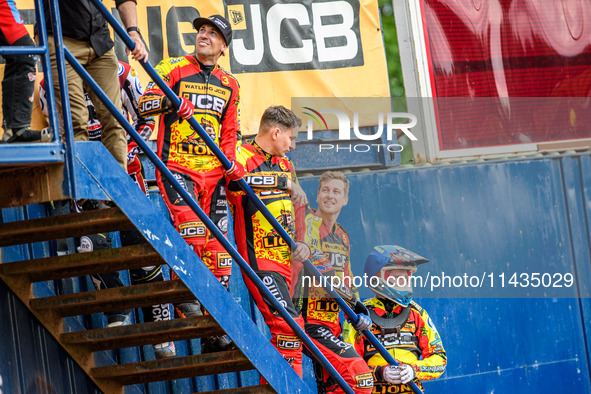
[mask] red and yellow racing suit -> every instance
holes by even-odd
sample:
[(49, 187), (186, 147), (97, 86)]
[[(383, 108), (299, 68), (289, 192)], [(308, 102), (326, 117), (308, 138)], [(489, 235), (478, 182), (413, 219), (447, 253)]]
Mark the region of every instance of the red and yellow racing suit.
[[(234, 181), (229, 183), (229, 195), (234, 223), (236, 244), (240, 253), (261, 279), (264, 284), (303, 329), (303, 321), (300, 311), (294, 307), (291, 297), (291, 249)], [(295, 171), (289, 158), (271, 155), (265, 152), (252, 140), (241, 146), (237, 159), (244, 166), (247, 173), (244, 178), (264, 203), (271, 213), (293, 239), (295, 235), (295, 228), (292, 203), (288, 189), (288, 180), (296, 182)], [(244, 280), (256, 303), (263, 315), (272, 335), (271, 342), (301, 377), (302, 375), (302, 348), (301, 341), (274, 308), (268, 304), (250, 280), (245, 275)]]
[[(188, 122), (178, 117), (175, 111), (168, 111), (168, 100), (164, 93), (151, 81), (140, 101), (139, 109), (142, 115), (161, 114), (157, 142), (158, 154), (179, 182), (196, 201), (223, 233), (227, 232), (227, 216), (226, 185), (221, 164)], [(210, 70), (200, 64), (193, 55), (166, 59), (157, 64), (156, 70), (166, 83), (178, 96), (187, 98), (195, 106), (194, 117), (231, 162), (235, 159), (237, 145), (240, 138), (239, 108), (240, 98), (238, 82), (230, 73), (217, 65)], [(228, 254), (182, 198), (172, 187), (170, 183), (157, 172), (157, 181), (165, 203), (170, 212), (177, 230), (201, 258), (218, 279), (227, 279), (231, 272), (232, 260)]]
[[(409, 304), (410, 312), (407, 318), (395, 327), (389, 327), (387, 322), (397, 318), (403, 312), (403, 308), (395, 303), (389, 313), (387, 303), (375, 297), (364, 302), (370, 313), (373, 323), (371, 331), (400, 364), (407, 364), (412, 366), (419, 381), (430, 380), (438, 377), (444, 373), (447, 362), (446, 354), (440, 336), (426, 311), (413, 301)], [(388, 383), (383, 380), (382, 369), (388, 364), (384, 359), (370, 343), (348, 323), (345, 323), (343, 333), (344, 340), (353, 344), (366, 361), (374, 374), (374, 386), (373, 393), (392, 393), (413, 394), (413, 390), (406, 384), (397, 385)], [(417, 381), (418, 386), (422, 389), (422, 385)]]
[[(300, 275), (298, 285), (300, 293), (296, 292), (295, 297), (296, 304), (302, 311), (305, 321), (305, 330), (310, 337), (347, 383), (358, 393), (370, 393), (373, 385), (373, 377), (366, 363), (359, 355), (351, 344), (344, 342), (341, 338), (341, 326), (339, 317), (340, 309), (338, 305), (323, 289), (318, 282), (309, 281), (310, 287)], [(350, 261), (350, 249), (349, 236), (345, 230), (339, 223), (335, 223), (331, 230), (314, 209), (306, 209), (304, 232), (298, 224), (298, 235), (304, 234), (303, 241), (311, 247), (311, 253), (310, 260), (320, 272), (328, 279), (326, 283), (332, 283), (336, 288), (337, 282), (330, 279), (335, 276), (339, 278), (340, 285), (338, 291), (344, 299), (350, 302), (356, 299), (356, 290), (353, 286), (353, 278)], [(321, 366), (315, 363), (319, 392), (330, 393), (340, 393), (344, 392)]]

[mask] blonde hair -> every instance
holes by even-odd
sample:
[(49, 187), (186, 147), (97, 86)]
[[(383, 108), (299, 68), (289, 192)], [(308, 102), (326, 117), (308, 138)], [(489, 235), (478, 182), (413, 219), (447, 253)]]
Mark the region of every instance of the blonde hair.
[(322, 174), (319, 180), (318, 192), (320, 189), (324, 181), (325, 182), (331, 180), (341, 180), (344, 184), (344, 190), (345, 196), (348, 196), (349, 186), (349, 182), (348, 180), (341, 171), (327, 171)]

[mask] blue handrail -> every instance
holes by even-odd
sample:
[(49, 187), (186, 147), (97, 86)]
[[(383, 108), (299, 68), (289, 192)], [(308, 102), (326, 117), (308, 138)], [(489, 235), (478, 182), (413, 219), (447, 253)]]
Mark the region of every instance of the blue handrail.
[[(215, 225), (190, 196), (174, 179), (169, 171), (159, 159), (154, 164), (158, 163), (158, 169), (165, 173), (175, 188), (187, 202), (208, 228), (238, 263), (257, 287), (273, 305), (294, 331), (302, 340), (322, 365), (346, 392), (352, 392), (350, 388), (334, 368), (287, 312), (264, 285), (253, 270), (235, 250)], [(240, 179), (238, 183), (242, 189), (273, 227), (290, 246), (294, 251), (297, 246), (286, 231), (278, 222), (244, 179)], [(189, 123), (219, 160), (226, 170), (230, 168), (232, 164), (195, 119), (190, 117)], [(115, 31), (123, 40), (130, 50), (135, 49), (135, 44), (102, 3), (98, 0), (91, 0)], [(147, 62), (140, 62), (148, 74), (166, 95), (175, 108), (179, 108), (181, 101), (159, 76), (151, 64)], [(361, 332), (390, 365), (399, 366), (397, 362), (369, 330)], [(360, 319), (346, 302), (333, 290), (326, 288), (327, 293), (332, 297), (347, 316), (355, 323)], [(324, 277), (310, 261), (306, 260), (304, 264), (307, 270), (319, 278)], [(408, 386), (417, 394), (422, 394), (420, 388), (413, 382), (409, 382)], [(132, 129), (131, 137), (140, 145), (140, 139), (139, 135)], [(146, 152), (147, 145), (141, 141), (141, 148)], [(164, 172), (160, 167), (167, 170)]]
[[(46, 90), (48, 98), (48, 104), (49, 126), (54, 131), (53, 142), (60, 142), (59, 127), (57, 117), (57, 111), (55, 105), (55, 94), (53, 88), (53, 77), (51, 72), (44, 71), (44, 77), (48, 88)], [(51, 70), (51, 64), (49, 55), (49, 51), (47, 43), (47, 28), (45, 23), (38, 23), (37, 26), (39, 36), (40, 46), (44, 51), (43, 55), (41, 59), (43, 70)], [(37, 21), (45, 21), (45, 15), (43, 7), (42, 0), (35, 0), (35, 8)], [(71, 169), (68, 165), (68, 170), (73, 169), (73, 165)]]
[[(71, 111), (64, 53), (64, 48), (62, 33), (62, 26), (60, 17), (59, 8), (57, 0), (50, 0), (49, 3), (55, 46), (55, 52), (62, 107), (62, 116), (64, 127), (65, 137), (65, 141), (67, 148), (67, 167), (70, 179), (75, 180), (75, 159), (73, 125), (71, 115)], [(48, 55), (47, 66), (44, 62), (44, 68), (46, 76), (46, 87), (50, 95), (51, 102), (55, 102), (55, 98), (53, 90), (52, 78), (47, 79), (47, 75), (51, 75), (51, 68)], [(76, 200), (78, 197), (76, 184), (73, 180), (70, 184), (71, 197)], [(38, 17), (43, 17), (43, 5), (37, 0)], [(46, 30), (45, 19), (38, 19), (38, 25), (40, 29)], [(59, 135), (59, 128), (55, 128), (55, 133)], [(44, 37), (48, 37), (46, 31)], [(42, 44), (47, 45), (47, 41)]]
[(0, 55), (25, 55), (29, 54), (40, 55), (45, 55), (47, 51), (47, 48), (43, 46), (38, 46), (34, 47), (28, 46), (12, 46), (10, 47), (0, 47)]

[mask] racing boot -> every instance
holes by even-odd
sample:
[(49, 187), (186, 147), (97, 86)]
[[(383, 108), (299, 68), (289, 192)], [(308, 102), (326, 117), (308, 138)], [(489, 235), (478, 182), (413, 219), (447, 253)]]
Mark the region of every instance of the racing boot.
[(213, 337), (203, 338), (201, 342), (201, 354), (212, 353), (230, 350), (237, 348), (233, 341), (226, 335), (222, 336), (217, 336)]
[(45, 128), (41, 130), (32, 130), (28, 127), (22, 127), (24, 128), (16, 129), (6, 128), (2, 138), (3, 143), (35, 142), (52, 142), (53, 134), (49, 128)]
[(192, 317), (203, 316), (203, 313), (201, 309), (201, 303), (197, 300), (181, 303), (179, 303), (174, 305), (176, 313), (179, 318)]

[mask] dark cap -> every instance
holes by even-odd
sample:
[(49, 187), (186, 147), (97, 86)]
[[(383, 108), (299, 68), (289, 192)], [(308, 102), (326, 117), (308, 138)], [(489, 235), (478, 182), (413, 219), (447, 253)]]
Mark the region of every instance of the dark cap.
[(232, 30), (230, 25), (227, 19), (220, 15), (213, 15), (207, 18), (200, 17), (196, 18), (193, 22), (193, 26), (198, 32), (202, 25), (207, 24), (211, 25), (217, 28), (222, 34), (224, 38), (227, 46), (228, 44), (228, 47), (232, 39)]

